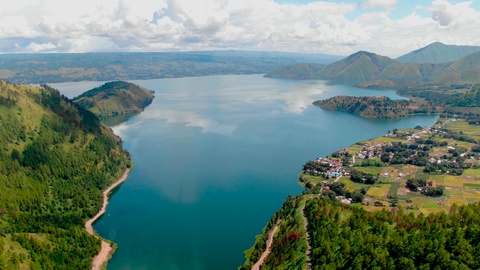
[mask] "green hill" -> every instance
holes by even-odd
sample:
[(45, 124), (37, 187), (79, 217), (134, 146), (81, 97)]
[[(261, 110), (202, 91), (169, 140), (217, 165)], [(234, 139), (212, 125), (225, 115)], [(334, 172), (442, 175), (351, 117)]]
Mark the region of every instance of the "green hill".
[(448, 65), (442, 74), (433, 78), (432, 77), (432, 82), (437, 84), (448, 85), (476, 84), (480, 83), (480, 52), (476, 52), (466, 56)]
[(100, 240), (87, 234), (84, 228), (84, 222), (97, 213), (102, 204), (101, 192), (123, 173), (130, 164), (129, 154), (121, 148), (121, 140), (108, 128), (101, 123), (95, 115), (63, 96), (56, 90), (46, 86), (40, 87), (13, 85), (0, 80), (0, 249), (0, 269), (90, 269), (93, 257), (100, 251)]
[(289, 66), (283, 68), (277, 69), (271, 72), (267, 73), (264, 77), (275, 78), (298, 79), (313, 79), (317, 78), (317, 73), (325, 66), (318, 64), (297, 64)]
[(100, 117), (105, 117), (123, 115), (130, 115), (139, 113), (154, 100), (154, 92), (141, 87), (135, 84), (122, 81), (107, 82), (101, 86), (88, 91), (74, 98), (74, 102), (86, 108), (95, 114)]
[(436, 42), (427, 46), (414, 51), (402, 56), (398, 57), (397, 60), (404, 63), (431, 63), (435, 64), (451, 62), (455, 61), (463, 57), (476, 52), (480, 51), (480, 46), (468, 46), (446, 45), (440, 42)]
[(388, 66), (393, 64), (395, 61), (387, 57), (376, 55), (377, 54), (361, 51), (351, 55), (344, 59), (336, 62), (327, 66), (318, 73), (319, 78), (332, 80), (336, 81), (357, 82), (369, 81), (377, 78), (380, 73)]

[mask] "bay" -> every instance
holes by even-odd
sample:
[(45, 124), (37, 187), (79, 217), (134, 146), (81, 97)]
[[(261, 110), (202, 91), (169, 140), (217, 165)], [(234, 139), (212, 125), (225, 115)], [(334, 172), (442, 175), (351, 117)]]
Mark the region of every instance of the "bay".
[[(117, 243), (119, 246), (107, 269), (235, 269), (244, 262), (244, 251), (253, 245), (255, 235), (259, 234), (275, 211), (279, 209), (288, 194), (296, 195), (303, 192), (296, 179), (305, 161), (329, 154), (359, 141), (383, 135), (390, 129), (433, 125), (436, 116), (418, 116), (399, 120), (367, 119), (343, 112), (324, 111), (310, 104), (315, 100), (340, 95), (383, 95), (396, 99), (401, 98), (392, 90), (368, 90), (339, 85), (330, 85), (324, 81), (298, 81), (264, 78), (260, 75), (227, 75), (217, 76), (131, 81), (156, 92), (154, 102), (142, 113), (112, 128), (124, 140), (124, 146), (132, 155), (135, 166), (127, 181), (112, 196), (106, 213), (94, 226), (100, 235)], [(49, 84), (71, 98), (102, 83), (97, 82), (78, 82), (74, 83)]]

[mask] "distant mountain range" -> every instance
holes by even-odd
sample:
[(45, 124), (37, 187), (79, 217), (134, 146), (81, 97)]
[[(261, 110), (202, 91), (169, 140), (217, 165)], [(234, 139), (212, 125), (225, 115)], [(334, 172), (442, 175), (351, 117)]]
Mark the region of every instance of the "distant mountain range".
[(398, 61), (405, 63), (432, 63), (436, 64), (443, 63), (452, 62), (470, 54), (480, 51), (480, 46), (468, 46), (446, 45), (440, 42), (436, 42), (427, 46), (409, 53), (397, 58)]
[(263, 74), (282, 67), (294, 64), (307, 62), (326, 65), (339, 60), (344, 57), (321, 54), (309, 54), (278, 52), (242, 51), (226, 50), (226, 51), (165, 52), (129, 53), (120, 52), (114, 53), (86, 53), (64, 54), (12, 54), (0, 55), (0, 77), (12, 83), (34, 84), (79, 81), (96, 81), (133, 80), (167, 78), (217, 75), (230, 74)]
[[(452, 85), (475, 84), (480, 83), (480, 51), (475, 52), (462, 57), (452, 62), (435, 64), (431, 63), (404, 63), (387, 57), (364, 51), (360, 51), (341, 60), (331, 64), (323, 68), (318, 67), (316, 74), (311, 74), (312, 69), (306, 69), (304, 64), (296, 65), (274, 71), (265, 75), (267, 77), (283, 77), (278, 75), (284, 73), (288, 73), (282, 78), (306, 79), (322, 79), (353, 84), (362, 83), (367, 87), (380, 87), (387, 85), (393, 88), (397, 82), (414, 82), (444, 85)], [(472, 49), (472, 47), (466, 46), (450, 46), (437, 43), (435, 43), (405, 56), (412, 55), (416, 52), (423, 51), (422, 55), (429, 55), (432, 57), (443, 50), (452, 51), (449, 57), (453, 57), (453, 55), (459, 55), (459, 48)], [(439, 51), (438, 48), (444, 48)]]

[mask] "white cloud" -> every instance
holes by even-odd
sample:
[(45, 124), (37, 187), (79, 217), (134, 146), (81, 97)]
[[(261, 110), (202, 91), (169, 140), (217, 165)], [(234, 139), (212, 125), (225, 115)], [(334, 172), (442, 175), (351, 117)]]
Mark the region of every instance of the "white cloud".
[(368, 8), (376, 9), (377, 8), (382, 8), (390, 10), (395, 9), (396, 9), (398, 2), (398, 0), (369, 0), (367, 1), (362, 3), (362, 6)]
[(26, 48), (34, 52), (39, 52), (48, 51), (50, 52), (57, 48), (57, 46), (50, 42), (46, 43), (39, 44), (35, 42), (31, 42)]
[(437, 21), (440, 28), (452, 29), (467, 23), (480, 22), (480, 16), (478, 12), (474, 9), (469, 6), (473, 3), (472, 1), (462, 2), (456, 4), (452, 4), (446, 0), (434, 0), (431, 4), (427, 9), (427, 10), (432, 12), (432, 16), (433, 20)]
[[(23, 52), (46, 51), (71, 52), (102, 51), (152, 51), (230, 49), (291, 51), (300, 52), (314, 52), (346, 55), (361, 49), (394, 56), (417, 48), (420, 43), (452, 40), (457, 44), (480, 44), (473, 34), (480, 26), (479, 12), (472, 8), (471, 0), (452, 4), (446, 0), (433, 0), (428, 7), (416, 7), (407, 17), (392, 20), (391, 13), (402, 6), (398, 0), (368, 0), (359, 5), (335, 1), (322, 1), (305, 4), (279, 4), (272, 0), (106, 0), (63, 1), (57, 0), (16, 0), (0, 10), (0, 52)], [(428, 11), (432, 15), (418, 15), (415, 11)], [(446, 36), (444, 30), (455, 29)]]

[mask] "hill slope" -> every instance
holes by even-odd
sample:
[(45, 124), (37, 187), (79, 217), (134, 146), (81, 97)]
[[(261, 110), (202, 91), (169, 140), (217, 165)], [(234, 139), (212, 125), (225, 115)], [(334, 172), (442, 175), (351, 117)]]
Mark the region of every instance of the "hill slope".
[(300, 79), (314, 79), (318, 77), (317, 73), (325, 67), (323, 65), (315, 64), (295, 64), (297, 65), (286, 66), (288, 67), (277, 69), (266, 74), (265, 77), (274, 78)]
[(369, 81), (377, 78), (378, 76), (387, 66), (392, 65), (395, 61), (387, 57), (377, 55), (373, 53), (361, 51), (351, 55), (344, 59), (336, 62), (327, 66), (318, 73), (319, 78), (339, 81), (356, 82)]
[(119, 138), (112, 133), (110, 129), (101, 124), (95, 115), (64, 97), (56, 90), (44, 85), (41, 89), (36, 87), (12, 85), (0, 80), (0, 195), (0, 269), (90, 269), (93, 257), (100, 250), (100, 240), (87, 234), (84, 228), (84, 221), (97, 213), (102, 203), (101, 191), (114, 181), (130, 164), (129, 154), (122, 149)]
[(88, 91), (73, 99), (75, 102), (88, 109), (98, 116), (103, 117), (122, 115), (136, 114), (140, 112), (153, 101), (154, 96), (154, 92), (141, 87), (135, 84), (122, 81), (107, 82), (101, 86)]
[(476, 84), (480, 83), (480, 52), (476, 52), (459, 59), (452, 63), (440, 74), (432, 78), (432, 82), (436, 84), (450, 85)]
[(414, 51), (404, 55), (397, 58), (398, 61), (405, 63), (431, 63), (435, 64), (451, 62), (455, 61), (463, 57), (472, 53), (480, 51), (480, 46), (468, 46), (446, 45), (440, 42), (436, 42), (427, 46)]

